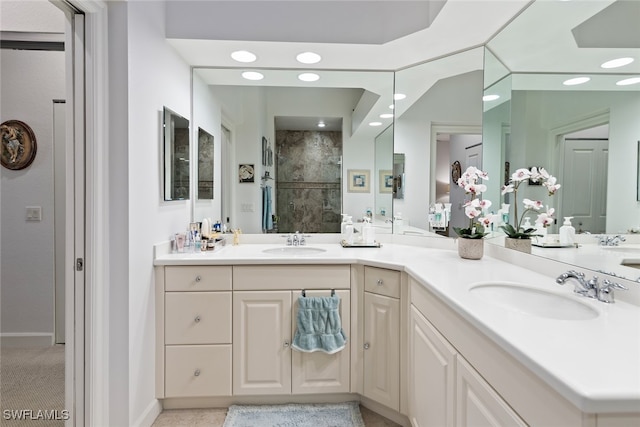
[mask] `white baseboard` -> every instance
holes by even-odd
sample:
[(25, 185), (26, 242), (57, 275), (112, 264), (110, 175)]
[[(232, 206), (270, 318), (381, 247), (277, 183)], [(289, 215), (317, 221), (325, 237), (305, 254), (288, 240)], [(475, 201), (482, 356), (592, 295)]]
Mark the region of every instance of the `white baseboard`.
[(46, 347), (54, 345), (54, 333), (0, 333), (0, 346), (5, 347)]
[(154, 400), (146, 409), (136, 421), (133, 425), (139, 427), (150, 427), (162, 411), (162, 406), (159, 400)]

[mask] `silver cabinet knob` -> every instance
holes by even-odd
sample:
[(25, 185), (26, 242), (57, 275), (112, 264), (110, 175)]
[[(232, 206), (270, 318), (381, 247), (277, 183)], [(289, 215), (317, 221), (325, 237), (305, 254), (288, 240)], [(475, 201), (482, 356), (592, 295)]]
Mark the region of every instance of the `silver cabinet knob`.
[(377, 281), (377, 285), (380, 286), (384, 285), (383, 284), (383, 280), (382, 279), (378, 279)]
[(197, 315), (194, 320), (196, 323), (197, 323), (201, 321), (201, 317), (198, 315)]
[(196, 369), (194, 372), (194, 376), (200, 376), (201, 372), (200, 369)]
[(285, 341), (283, 344), (283, 348), (288, 348), (290, 347), (290, 343), (289, 341)]
[(195, 280), (196, 282), (200, 282), (202, 279), (200, 275), (199, 275), (197, 276), (196, 276)]
[(370, 344), (368, 343), (364, 343), (364, 346), (363, 346), (365, 350), (368, 350), (370, 348)]

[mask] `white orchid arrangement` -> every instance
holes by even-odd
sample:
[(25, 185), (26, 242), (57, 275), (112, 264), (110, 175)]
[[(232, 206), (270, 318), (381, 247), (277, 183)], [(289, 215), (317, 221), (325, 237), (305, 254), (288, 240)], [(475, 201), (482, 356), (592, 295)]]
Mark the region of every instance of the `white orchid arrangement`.
[[(552, 196), (557, 192), (561, 185), (557, 183), (557, 179), (548, 173), (544, 168), (539, 168), (534, 167), (530, 169), (522, 168), (515, 171), (509, 180), (509, 184), (502, 187), (502, 195), (509, 193), (514, 193), (514, 209), (515, 227), (510, 224), (501, 225), (500, 228), (506, 233), (508, 237), (520, 239), (529, 239), (535, 235), (535, 228), (530, 228), (524, 229), (521, 224), (527, 213), (532, 211), (539, 212), (543, 205), (542, 201), (536, 201), (525, 198), (523, 200), (524, 210), (518, 218), (517, 192), (520, 185), (526, 180), (530, 180), (534, 182), (540, 182), (548, 191), (548, 195)], [(546, 228), (554, 222), (554, 209), (547, 206), (546, 212), (540, 212), (535, 222), (537, 225), (541, 225)]]
[(469, 219), (469, 228), (454, 227), (454, 231), (458, 234), (459, 237), (473, 239), (480, 239), (489, 234), (483, 230), (492, 223), (493, 219), (491, 215), (483, 215), (491, 205), (490, 200), (480, 199), (479, 195), (487, 190), (487, 185), (480, 183), (480, 180), (488, 180), (488, 173), (470, 165), (457, 181), (458, 186), (464, 189), (465, 193), (470, 195), (471, 197), (463, 206), (465, 210), (465, 214)]

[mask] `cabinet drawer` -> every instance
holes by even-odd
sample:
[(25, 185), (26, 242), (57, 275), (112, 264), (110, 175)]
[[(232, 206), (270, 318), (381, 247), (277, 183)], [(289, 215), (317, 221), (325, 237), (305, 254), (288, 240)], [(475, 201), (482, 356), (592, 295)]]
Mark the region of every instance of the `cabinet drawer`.
[(167, 346), (165, 366), (166, 371), (165, 380), (165, 397), (222, 396), (231, 396), (232, 350), (230, 345), (191, 345), (189, 346)]
[(165, 343), (169, 345), (174, 344), (226, 344), (231, 343), (231, 317), (232, 303), (231, 292), (173, 292), (165, 294)]
[(167, 266), (165, 269), (165, 291), (207, 291), (228, 290), (232, 289), (232, 266)]
[(400, 298), (400, 291), (401, 273), (397, 271), (380, 268), (365, 266), (364, 273), (365, 291), (395, 298)]
[(350, 265), (310, 265), (262, 266), (233, 266), (233, 284), (234, 290), (263, 290), (332, 289), (350, 289)]

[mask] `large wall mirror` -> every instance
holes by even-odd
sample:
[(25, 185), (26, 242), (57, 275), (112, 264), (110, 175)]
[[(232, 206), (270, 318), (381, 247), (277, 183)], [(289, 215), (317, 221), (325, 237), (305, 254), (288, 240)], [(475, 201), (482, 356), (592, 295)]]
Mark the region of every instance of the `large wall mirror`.
[(189, 199), (190, 191), (190, 145), (189, 120), (181, 116), (168, 108), (163, 108), (163, 146), (164, 173), (163, 182), (164, 201)]
[[(541, 200), (556, 210), (557, 223), (550, 227), (549, 233), (557, 233), (563, 217), (570, 216), (577, 233), (584, 233), (581, 241), (597, 243), (594, 238), (586, 238), (587, 234), (623, 234), (637, 228), (640, 223), (640, 209), (634, 184), (637, 180), (637, 142), (640, 131), (640, 29), (637, 18), (640, 14), (640, 3), (633, 1), (577, 1), (571, 2), (535, 1), (488, 43), (485, 66), (485, 95), (492, 95), (484, 104), (484, 165), (492, 178), (490, 191), (485, 195), (497, 206), (506, 201), (498, 189), (511, 172), (523, 167), (542, 166), (557, 178), (562, 187), (555, 197), (547, 197), (539, 187), (529, 186), (522, 191), (522, 196)], [(606, 258), (603, 251), (599, 257), (569, 257), (569, 249), (534, 248), (532, 254), (575, 263), (583, 267), (604, 271), (611, 270), (610, 264), (600, 264), (599, 260)], [(640, 273), (630, 268), (619, 267), (610, 272), (635, 279)], [(620, 62), (622, 66), (611, 68), (616, 64), (608, 62), (620, 58), (631, 58)]]
[[(215, 204), (194, 203), (193, 219), (197, 221), (205, 217), (229, 222), (231, 227), (239, 227), (246, 233), (275, 232), (340, 232), (341, 212), (360, 219), (369, 212), (391, 215), (390, 193), (378, 185), (381, 172), (391, 170), (393, 147), (392, 114), (394, 73), (381, 71), (315, 71), (317, 80), (305, 82), (301, 70), (251, 70), (251, 75), (243, 74), (244, 69), (197, 68), (193, 68), (193, 124), (211, 129), (215, 140), (219, 141), (222, 169), (220, 178), (222, 193)], [(368, 191), (350, 192), (346, 182), (347, 170), (368, 170)], [(238, 180), (238, 165), (250, 165), (254, 171), (254, 180)], [(265, 199), (270, 201), (270, 210), (265, 210)], [(265, 149), (271, 156), (264, 157)]]
[[(483, 48), (478, 47), (400, 70), (396, 72), (394, 139), (394, 152), (404, 154), (403, 195), (393, 199), (394, 233), (418, 236), (437, 237), (452, 237), (452, 225), (457, 221), (465, 221), (461, 204), (465, 193), (457, 188), (451, 174), (451, 164), (457, 161), (465, 166), (472, 163), (481, 166), (476, 162), (482, 158), (482, 128)], [(429, 209), (436, 203), (451, 203), (452, 208), (451, 223), (441, 229), (435, 229), (429, 222)]]

